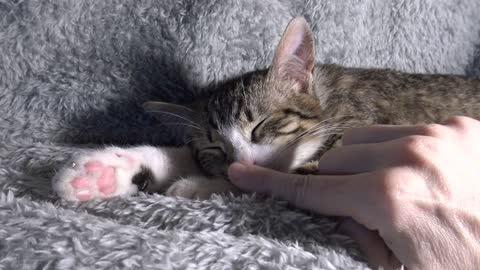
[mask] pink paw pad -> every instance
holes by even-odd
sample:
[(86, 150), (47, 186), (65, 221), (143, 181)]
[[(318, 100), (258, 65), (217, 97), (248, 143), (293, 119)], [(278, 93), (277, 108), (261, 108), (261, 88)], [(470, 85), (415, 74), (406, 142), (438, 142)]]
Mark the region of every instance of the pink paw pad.
[(81, 190), (83, 191), (80, 191), (76, 193), (76, 197), (81, 201), (84, 201), (92, 199), (92, 193), (91, 195), (90, 191), (86, 190)]
[(88, 180), (89, 179), (87, 179), (83, 177), (77, 177), (73, 179), (70, 184), (76, 189), (88, 188), (90, 184)]
[(97, 185), (100, 191), (105, 194), (109, 194), (113, 193), (116, 189), (115, 182), (115, 170), (112, 166), (108, 166), (102, 173), (97, 182)]
[(89, 172), (101, 172), (104, 168), (103, 164), (99, 161), (89, 161), (91, 162), (87, 162), (84, 166), (88, 173)]
[(115, 150), (115, 151), (92, 155), (93, 156), (86, 156), (74, 163), (68, 168), (71, 175), (67, 175), (65, 181), (68, 187), (64, 187), (62, 182), (61, 188), (68, 192), (69, 199), (80, 201), (86, 201), (98, 198), (106, 198), (126, 194), (130, 191), (129, 175), (137, 170), (141, 160), (138, 160), (127, 151)]

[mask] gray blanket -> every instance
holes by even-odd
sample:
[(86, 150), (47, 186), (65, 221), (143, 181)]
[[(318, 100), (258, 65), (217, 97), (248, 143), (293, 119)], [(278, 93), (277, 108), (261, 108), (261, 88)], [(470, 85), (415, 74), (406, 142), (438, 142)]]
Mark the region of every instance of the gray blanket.
[(351, 240), (335, 232), (335, 223), (326, 218), (290, 208), (284, 202), (260, 199), (250, 195), (238, 198), (216, 197), (204, 202), (142, 194), (129, 198), (79, 204), (60, 202), (49, 185), (51, 176), (70, 155), (81, 149), (109, 145), (167, 144), (176, 142), (154, 127), (154, 120), (142, 112), (139, 105), (147, 100), (181, 101), (195, 98), (205, 86), (241, 73), (269, 66), (275, 46), (288, 20), (302, 14), (312, 25), (316, 40), (316, 58), (320, 62), (362, 67), (382, 67), (417, 72), (480, 75), (480, 0), (424, 0), (308, 1), (272, 0), (255, 1), (135, 0), (0, 0), (0, 269), (362, 269), (367, 267)]

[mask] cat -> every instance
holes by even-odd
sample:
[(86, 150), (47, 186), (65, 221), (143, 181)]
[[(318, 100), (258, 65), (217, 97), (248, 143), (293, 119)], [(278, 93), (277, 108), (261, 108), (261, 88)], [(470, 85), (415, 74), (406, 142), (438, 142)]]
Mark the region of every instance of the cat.
[(140, 191), (161, 193), (171, 196), (206, 199), (213, 193), (240, 193), (229, 181), (226, 172), (229, 164), (236, 161), (259, 165), (286, 172), (315, 173), (315, 164), (325, 151), (339, 144), (342, 132), (345, 128), (375, 124), (424, 124), (440, 122), (453, 115), (464, 115), (480, 119), (480, 79), (449, 75), (407, 74), (391, 70), (348, 68), (335, 65), (316, 65), (314, 61), (314, 42), (311, 30), (305, 19), (299, 17), (292, 20), (286, 28), (277, 47), (272, 64), (267, 70), (255, 71), (217, 85), (210, 96), (202, 98), (191, 104), (178, 105), (152, 101), (144, 104), (145, 110), (158, 117), (160, 121), (173, 123), (176, 134), (184, 139), (185, 145), (181, 147), (163, 147), (143, 146), (127, 148), (113, 147), (80, 153), (53, 177), (53, 188), (61, 198), (73, 201), (81, 201), (131, 195)]

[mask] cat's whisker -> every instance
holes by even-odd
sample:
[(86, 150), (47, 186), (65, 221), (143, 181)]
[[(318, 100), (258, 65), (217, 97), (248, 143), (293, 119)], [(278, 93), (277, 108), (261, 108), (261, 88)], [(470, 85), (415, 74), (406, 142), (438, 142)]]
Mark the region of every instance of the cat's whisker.
[[(294, 143), (291, 143), (290, 143), (282, 147), (276, 151), (274, 153), (273, 157), (268, 161), (267, 166), (268, 167), (272, 167), (268, 165), (271, 164), (273, 164), (277, 162), (283, 155), (285, 152), (296, 146), (295, 142), (301, 141), (299, 140), (301, 139), (300, 137), (297, 141), (296, 139)], [(323, 134), (323, 136), (316, 136), (319, 137), (326, 137), (335, 134)]]
[(188, 144), (194, 141), (198, 141), (203, 139), (205, 138), (198, 137), (197, 138), (193, 138), (185, 142), (185, 144)]
[(190, 124), (194, 125), (198, 126), (196, 125), (198, 124), (193, 121), (187, 118), (177, 114), (165, 111), (159, 110), (153, 110), (149, 112), (154, 112), (161, 113), (177, 117), (190, 123)]
[(324, 121), (318, 123), (306, 130), (300, 134), (286, 145), (294, 143), (303, 138), (306, 136), (316, 134), (320, 131), (324, 132), (338, 129), (340, 131), (344, 130), (340, 127), (341, 128), (338, 128), (338, 124), (324, 125), (323, 126)]
[(168, 125), (176, 125), (185, 126), (197, 129), (198, 130), (204, 131), (203, 130), (205, 129), (200, 128), (200, 127), (184, 123), (177, 123), (171, 122), (173, 123), (163, 123), (161, 124)]
[[(306, 132), (304, 132), (277, 150), (275, 151), (273, 156), (270, 160), (269, 163), (275, 163), (281, 156), (283, 154), (288, 150), (297, 145), (295, 144), (300, 141), (300, 140), (304, 138), (309, 134)], [(330, 134), (322, 134), (321, 138), (322, 137), (327, 136), (330, 136)]]
[(324, 125), (325, 122), (332, 119), (332, 118), (320, 122), (311, 127), (297, 136), (289, 142), (276, 151), (275, 150), (274, 156), (270, 159), (269, 163), (275, 163), (282, 154), (296, 145), (296, 143), (308, 136), (319, 138), (328, 137), (332, 135), (337, 135), (343, 133), (343, 130), (349, 127), (343, 123), (335, 123), (328, 125)]

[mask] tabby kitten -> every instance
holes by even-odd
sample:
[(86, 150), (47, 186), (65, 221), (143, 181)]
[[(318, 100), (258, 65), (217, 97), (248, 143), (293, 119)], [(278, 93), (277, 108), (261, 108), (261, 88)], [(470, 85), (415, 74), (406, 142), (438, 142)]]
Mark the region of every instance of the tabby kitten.
[(159, 192), (169, 195), (193, 198), (207, 198), (213, 193), (238, 192), (227, 179), (226, 170), (231, 161), (239, 161), (268, 167), (282, 171), (292, 171), (304, 173), (315, 173), (314, 162), (327, 150), (339, 141), (342, 131), (349, 127), (372, 124), (415, 124), (439, 122), (453, 115), (464, 115), (480, 119), (480, 80), (458, 76), (438, 75), (406, 74), (390, 70), (346, 68), (334, 65), (315, 65), (313, 39), (310, 28), (303, 18), (295, 18), (288, 25), (278, 45), (272, 65), (268, 70), (256, 71), (218, 85), (211, 96), (185, 106), (156, 102), (148, 102), (143, 106), (162, 121), (177, 123), (178, 136), (184, 136), (186, 146), (178, 148), (158, 148), (147, 146), (128, 148), (113, 147), (80, 154), (54, 177), (53, 185), (60, 197), (69, 200), (86, 200), (133, 194), (138, 191)]

